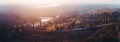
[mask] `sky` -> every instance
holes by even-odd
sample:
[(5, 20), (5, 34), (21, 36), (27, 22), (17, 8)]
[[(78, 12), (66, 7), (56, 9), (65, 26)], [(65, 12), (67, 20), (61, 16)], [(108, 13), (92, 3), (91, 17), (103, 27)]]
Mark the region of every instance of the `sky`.
[(24, 5), (27, 4), (32, 4), (36, 7), (40, 8), (47, 7), (52, 7), (61, 5), (61, 4), (74, 3), (87, 4), (115, 4), (119, 5), (120, 4), (120, 0), (0, 0), (0, 5), (5, 5), (18, 4)]
[(42, 5), (51, 4), (58, 4), (71, 3), (78, 3), (76, 2), (80, 3), (84, 3), (89, 4), (89, 3), (102, 4), (120, 4), (120, 0), (0, 0), (0, 4), (38, 4)]
[(120, 4), (120, 0), (0, 0), (0, 5), (7, 5), (11, 4), (9, 5), (14, 4), (21, 4), (19, 5), (31, 4), (35, 5), (41, 8), (41, 7), (45, 7), (58, 6), (62, 4), (70, 3), (74, 3), (87, 4)]

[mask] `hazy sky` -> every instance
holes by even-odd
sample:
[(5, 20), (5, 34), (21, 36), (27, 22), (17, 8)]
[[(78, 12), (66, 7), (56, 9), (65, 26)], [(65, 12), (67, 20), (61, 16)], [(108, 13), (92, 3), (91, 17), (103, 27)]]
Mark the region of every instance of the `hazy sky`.
[(120, 4), (120, 0), (0, 0), (0, 5), (9, 4), (24, 4), (22, 5), (27, 4), (31, 4), (38, 5), (36, 6), (41, 8), (41, 6), (44, 7), (42, 6), (46, 7), (57, 6), (63, 4), (70, 3), (74, 3), (87, 4)]
[[(6, 6), (1, 6), (3, 5), (16, 4), (24, 4), (22, 5), (27, 4), (33, 4), (32, 7), (35, 8), (39, 8), (50, 7), (57, 6), (63, 4), (69, 3), (73, 3), (86, 4), (116, 4), (120, 5), (120, 0), (0, 0), (0, 13), (1, 11), (6, 13), (6, 11), (10, 8)], [(27, 8), (29, 8), (28, 6)], [(30, 6), (30, 8), (31, 8), (31, 7)]]
[(120, 4), (120, 0), (0, 0), (0, 4), (42, 4), (40, 5), (47, 4), (57, 4), (70, 3), (77, 3), (75, 2), (83, 3), (87, 3), (85, 4), (89, 3), (87, 4), (91, 3), (104, 4)]

